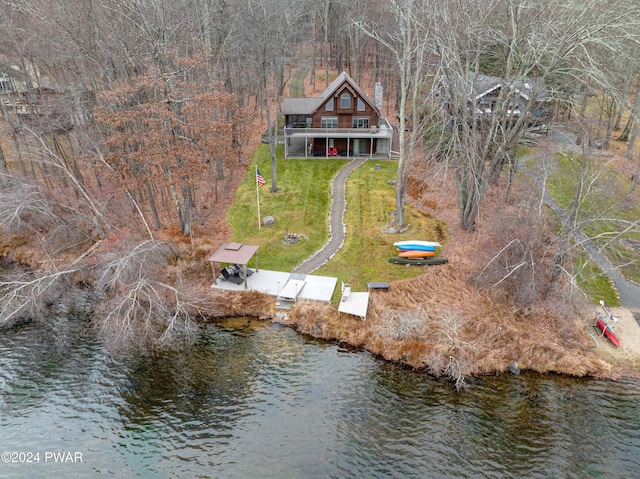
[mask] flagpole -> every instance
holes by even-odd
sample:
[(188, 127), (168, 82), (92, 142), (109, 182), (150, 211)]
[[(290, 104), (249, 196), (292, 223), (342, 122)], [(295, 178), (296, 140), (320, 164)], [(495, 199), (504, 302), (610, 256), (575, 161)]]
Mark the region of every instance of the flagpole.
[(258, 174), (258, 168), (256, 164), (256, 175), (255, 173), (256, 181), (256, 188), (257, 202), (258, 222), (258, 226), (260, 230), (261, 228), (260, 205), (259, 191)]

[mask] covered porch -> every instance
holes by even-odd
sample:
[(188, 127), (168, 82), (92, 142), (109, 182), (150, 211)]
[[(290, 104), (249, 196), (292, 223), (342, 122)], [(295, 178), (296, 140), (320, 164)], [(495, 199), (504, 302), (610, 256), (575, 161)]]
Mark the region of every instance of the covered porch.
[(284, 135), (285, 158), (334, 157), (350, 157), (391, 158), (391, 146), (393, 135), (393, 128), (385, 121), (378, 127), (366, 128), (301, 128), (285, 127)]

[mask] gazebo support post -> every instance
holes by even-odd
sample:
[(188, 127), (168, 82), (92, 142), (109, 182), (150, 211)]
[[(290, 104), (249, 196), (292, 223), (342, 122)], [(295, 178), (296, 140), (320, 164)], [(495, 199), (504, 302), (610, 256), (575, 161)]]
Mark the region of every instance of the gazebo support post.
[(244, 284), (244, 288), (247, 289), (248, 289), (247, 275), (247, 265), (246, 263), (242, 265), (243, 269)]
[(216, 271), (215, 262), (211, 262), (211, 266), (212, 274), (214, 281), (215, 282), (217, 283), (217, 276)]

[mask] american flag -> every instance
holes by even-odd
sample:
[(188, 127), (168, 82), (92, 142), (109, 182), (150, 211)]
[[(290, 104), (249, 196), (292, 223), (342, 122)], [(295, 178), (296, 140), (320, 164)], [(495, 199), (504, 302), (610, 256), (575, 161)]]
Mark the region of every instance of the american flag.
[(256, 178), (257, 182), (260, 187), (264, 185), (265, 183), (265, 181), (263, 177), (260, 173), (258, 168), (256, 166)]

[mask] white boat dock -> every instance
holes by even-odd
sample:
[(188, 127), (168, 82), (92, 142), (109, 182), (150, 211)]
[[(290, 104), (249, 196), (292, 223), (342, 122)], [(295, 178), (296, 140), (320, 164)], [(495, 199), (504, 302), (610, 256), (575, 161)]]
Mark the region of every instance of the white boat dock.
[(306, 283), (306, 281), (302, 279), (298, 279), (290, 278), (287, 282), (282, 290), (278, 295), (278, 299), (284, 301), (295, 302), (299, 295), (302, 291)]
[[(286, 288), (289, 287), (293, 292), (295, 299), (308, 299), (327, 302), (331, 301), (337, 282), (337, 278), (331, 277), (312, 275), (304, 275), (300, 274), (267, 270), (260, 269), (247, 277), (247, 289), (261, 292), (278, 298), (285, 294), (289, 297), (292, 293)], [(218, 279), (211, 285), (211, 289), (219, 289), (231, 291), (246, 291), (244, 284), (238, 285), (229, 281)]]
[(338, 308), (338, 312), (357, 316), (365, 320), (367, 312), (370, 293), (368, 292), (352, 292), (350, 286), (343, 284), (342, 287), (342, 296)]

